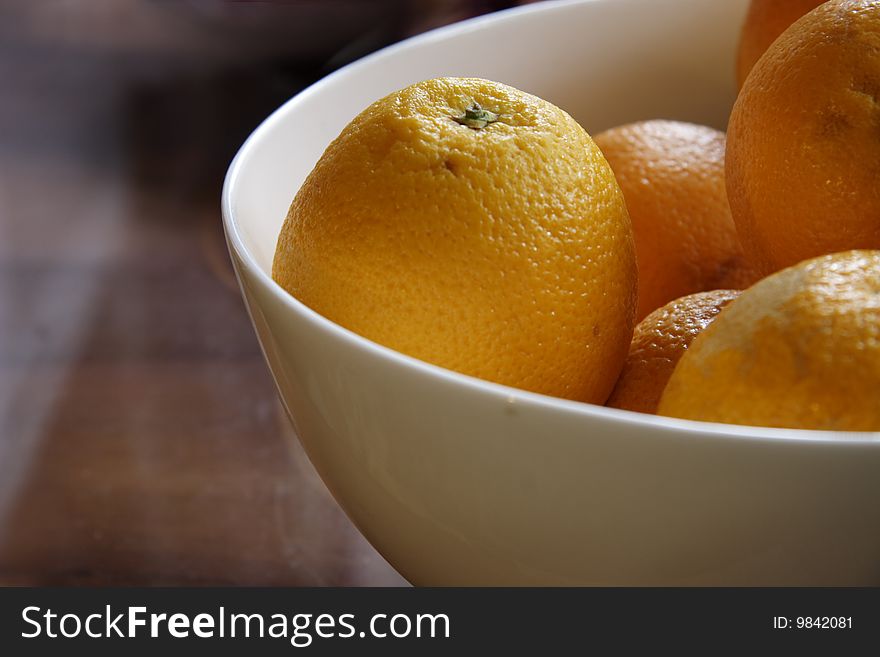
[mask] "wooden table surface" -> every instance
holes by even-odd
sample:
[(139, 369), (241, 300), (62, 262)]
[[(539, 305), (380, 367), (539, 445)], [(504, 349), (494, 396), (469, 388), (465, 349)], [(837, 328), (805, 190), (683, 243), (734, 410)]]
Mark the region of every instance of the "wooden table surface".
[(34, 21), (15, 35), (7, 23), (0, 35), (0, 360), (0, 583), (8, 585), (395, 585), (406, 584), (347, 520), (314, 472), (287, 424), (236, 287), (224, 245), (218, 208), (222, 175), (239, 144), (266, 114), (321, 71), (270, 66), (263, 60), (232, 66), (194, 57), (177, 66), (168, 55), (57, 41)]

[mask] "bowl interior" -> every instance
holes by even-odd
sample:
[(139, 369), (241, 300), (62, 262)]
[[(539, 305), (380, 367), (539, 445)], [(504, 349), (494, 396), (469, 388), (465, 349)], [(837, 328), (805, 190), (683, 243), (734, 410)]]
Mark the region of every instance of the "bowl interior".
[(497, 80), (544, 98), (566, 110), (592, 134), (629, 121), (654, 118), (680, 119), (710, 125), (724, 130), (735, 93), (734, 56), (737, 36), (747, 0), (712, 2), (702, 0), (587, 0), (578, 2), (547, 2), (484, 17), (417, 37), (370, 56), (331, 75), (285, 104), (254, 133), (232, 168), (227, 187), (236, 191), (228, 200), (235, 231), (250, 262), (269, 274), (278, 232), (293, 196), (328, 144), (349, 121), (372, 102), (393, 91), (420, 80), (443, 76), (472, 76)]
[[(330, 75), (288, 101), (261, 124), (243, 146), (230, 167), (223, 193), (223, 214), (228, 240), (237, 266), (246, 268), (267, 292), (296, 314), (315, 314), (293, 300), (271, 280), (271, 264), (279, 231), (294, 194), (328, 145), (354, 116), (380, 97), (414, 82), (438, 76), (477, 76), (500, 81), (549, 100), (569, 112), (592, 134), (631, 121), (659, 118), (692, 121), (725, 130), (735, 93), (734, 61), (739, 31), (749, 0), (563, 0), (538, 3), (460, 23), (413, 38), (369, 56)], [(872, 434), (848, 434), (699, 423), (615, 410), (546, 397), (484, 382), (415, 361), (348, 332), (315, 315), (309, 318), (382, 357), (416, 367), (497, 396), (514, 395), (529, 402), (573, 414), (616, 418), (632, 426), (667, 427), (694, 434), (805, 441), (862, 442)]]

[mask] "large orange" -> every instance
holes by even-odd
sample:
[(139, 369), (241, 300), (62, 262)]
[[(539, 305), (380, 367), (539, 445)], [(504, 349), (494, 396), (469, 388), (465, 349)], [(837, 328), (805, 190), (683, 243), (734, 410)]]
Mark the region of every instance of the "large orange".
[(632, 343), (619, 379), (606, 405), (611, 407), (647, 413), (655, 413), (665, 387), (676, 365), (691, 343), (715, 318), (728, 303), (741, 294), (734, 290), (714, 290), (686, 296), (675, 300), (652, 312), (635, 327)]
[(294, 296), (324, 316), (372, 340), (412, 356), (477, 377), (551, 395), (603, 404), (617, 377), (632, 335), (637, 275), (632, 233), (624, 198), (605, 159), (586, 132), (566, 113), (544, 100), (487, 80), (446, 78), (426, 81), (389, 95), (357, 116), (328, 148), (295, 197), (280, 234), (272, 276)]
[(737, 80), (740, 88), (755, 63), (773, 42), (777, 38), (794, 22), (820, 4), (825, 0), (752, 0), (743, 25), (737, 55)]
[(880, 431), (880, 251), (851, 251), (810, 260), (766, 278), (741, 294), (697, 337), (680, 360), (667, 385), (658, 410), (660, 414), (692, 419), (740, 424), (809, 429)]
[(722, 288), (748, 286), (753, 278), (744, 260), (727, 200), (724, 177), (725, 134), (708, 127), (674, 121), (654, 120), (616, 127), (597, 135), (595, 139), (614, 171), (626, 199), (633, 225), (639, 272), (638, 320), (674, 299), (697, 292)]
[(795, 23), (767, 50), (747, 79), (733, 109), (728, 132), (727, 155), (727, 188), (734, 220), (746, 251), (766, 274), (818, 255), (858, 248), (880, 248), (880, 78), (880, 0), (830, 0)]

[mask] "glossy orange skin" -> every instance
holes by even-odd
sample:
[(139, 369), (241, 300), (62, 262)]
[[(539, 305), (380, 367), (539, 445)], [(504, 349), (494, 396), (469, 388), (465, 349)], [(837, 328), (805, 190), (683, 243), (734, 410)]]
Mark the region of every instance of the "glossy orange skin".
[(738, 86), (741, 88), (748, 74), (758, 60), (768, 48), (787, 28), (804, 15), (824, 2), (824, 0), (752, 0), (744, 22), (738, 47), (736, 68)]
[(658, 414), (697, 420), (761, 426), (839, 431), (880, 431), (880, 250), (846, 252), (816, 258), (769, 276), (741, 294), (693, 342), (679, 362), (669, 380), (658, 408)]
[(653, 120), (613, 128), (596, 136), (595, 140), (612, 167), (626, 199), (633, 226), (639, 271), (638, 320), (671, 301), (686, 295), (714, 289), (747, 287), (756, 277), (745, 261), (728, 205), (724, 176), (725, 134), (708, 127), (673, 121)]
[(880, 44), (880, 1), (831, 0), (803, 17), (774, 42), (749, 75), (732, 110), (728, 131), (726, 166), (727, 191), (733, 217), (747, 255), (765, 275), (816, 256), (848, 250), (880, 248)]
[(691, 343), (718, 315), (724, 307), (741, 293), (735, 290), (715, 290), (686, 296), (675, 300), (652, 312), (636, 326), (629, 352), (618, 381), (606, 405), (610, 407), (646, 413), (655, 413), (666, 385), (676, 365)]

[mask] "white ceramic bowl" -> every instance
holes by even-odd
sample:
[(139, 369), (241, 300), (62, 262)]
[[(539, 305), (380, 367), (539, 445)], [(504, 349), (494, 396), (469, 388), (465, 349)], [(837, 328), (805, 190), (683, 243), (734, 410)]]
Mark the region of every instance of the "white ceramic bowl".
[(590, 585), (817, 584), (879, 584), (880, 580), (880, 445), (877, 434), (824, 434), (677, 421), (560, 400), (492, 384), (428, 365), (370, 342), (322, 318), (284, 292), (269, 277), (278, 230), (293, 195), (330, 140), (364, 107), (387, 93), (421, 79), (447, 75), (480, 76), (508, 83), (561, 105), (593, 133), (616, 124), (647, 118), (676, 118), (725, 127), (733, 95), (733, 56), (746, 0), (590, 0), (544, 3), (463, 23), (409, 40), (342, 69), (293, 98), (256, 129), (230, 167), (222, 199), (229, 248), (251, 316), (282, 398), (307, 453), (335, 497), (372, 544), (412, 583), (439, 585), (585, 584)]

